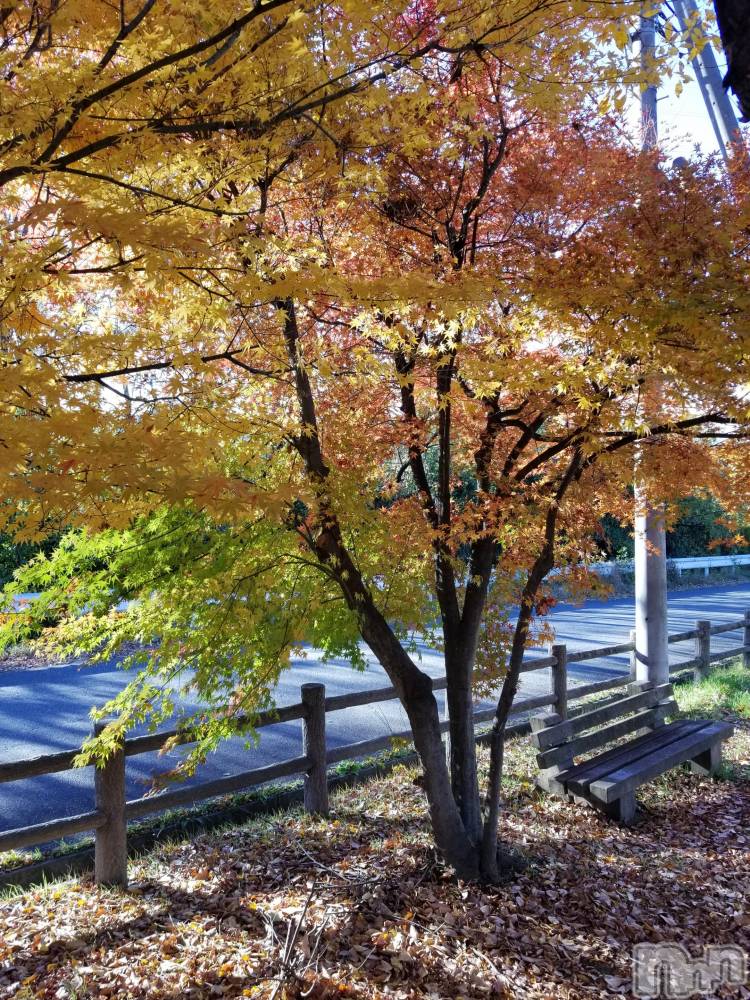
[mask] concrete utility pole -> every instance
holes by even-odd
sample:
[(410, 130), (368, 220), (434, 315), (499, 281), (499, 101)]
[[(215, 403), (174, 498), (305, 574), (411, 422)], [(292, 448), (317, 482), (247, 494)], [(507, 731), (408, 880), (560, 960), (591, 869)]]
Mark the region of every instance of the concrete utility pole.
[[(712, 46), (708, 42), (692, 61), (692, 65), (718, 145), (726, 162), (728, 155), (728, 147), (738, 139), (739, 131), (739, 124), (727, 91), (723, 87), (721, 75)], [(681, 29), (685, 31), (690, 20), (700, 22), (700, 16), (695, 0), (672, 0), (672, 5)]]
[[(666, 683), (669, 678), (667, 628), (667, 590), (665, 512), (664, 507), (651, 508), (640, 479), (641, 448), (636, 458), (636, 510), (634, 538), (635, 546), (635, 607), (636, 617), (635, 646), (636, 680), (642, 682)], [(653, 84), (644, 90), (641, 97), (642, 148), (647, 151), (655, 148), (658, 136), (657, 89)], [(642, 70), (648, 71), (653, 61), (655, 45), (655, 16), (642, 16), (640, 26), (640, 54)]]
[[(635, 517), (635, 586), (636, 608), (635, 654), (636, 680), (664, 683), (669, 679), (667, 616), (666, 540), (664, 506), (652, 509), (639, 478), (638, 471), (641, 455), (640, 448), (636, 461), (636, 508), (642, 512)], [(727, 161), (729, 146), (738, 139), (739, 125), (729, 98), (722, 84), (722, 77), (711, 45), (707, 43), (691, 62), (722, 155)], [(657, 88), (651, 85), (641, 94), (642, 148), (647, 151), (656, 147), (658, 136)], [(640, 27), (640, 54), (642, 69), (647, 70), (655, 54), (656, 15), (642, 17)], [(697, 21), (700, 17), (695, 0), (672, 0), (671, 4), (682, 30), (686, 31), (689, 23)]]
[(635, 607), (636, 619), (635, 640), (636, 680), (642, 682), (667, 683), (669, 678), (667, 628), (667, 589), (665, 511), (663, 506), (653, 508), (649, 506), (642, 487), (636, 486), (636, 503), (643, 512), (635, 515)]

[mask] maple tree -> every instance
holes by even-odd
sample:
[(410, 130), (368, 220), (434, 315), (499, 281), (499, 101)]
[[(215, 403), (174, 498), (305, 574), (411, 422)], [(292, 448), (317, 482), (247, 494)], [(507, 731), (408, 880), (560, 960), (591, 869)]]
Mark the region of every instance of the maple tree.
[[(672, 171), (629, 148), (619, 120), (579, 105), (593, 63), (606, 75), (611, 54), (592, 51), (592, 41), (619, 34), (629, 3), (598, 20), (595, 4), (569, 3), (559, 23), (543, 3), (509, 8), (498, 26), (494, 7), (351, 8), (346, 32), (336, 30), (341, 10), (262, 4), (241, 17), (233, 6), (198, 15), (186, 8), (152, 24), (148, 4), (105, 46), (114, 11), (91, 23), (99, 43), (59, 82), (63, 100), (55, 110), (54, 53), (79, 30), (74, 5), (14, 35), (6, 82), (15, 109), (0, 175), (10, 221), (4, 267), (3, 464), (9, 525), (22, 534), (68, 525), (73, 529), (56, 552), (19, 574), (16, 586), (46, 592), (5, 630), (16, 637), (53, 612), (62, 618), (50, 641), (109, 654), (130, 639), (157, 645), (136, 656), (144, 671), (107, 707), (118, 715), (91, 751), (106, 754), (130, 725), (171, 715), (180, 684), (189, 683), (203, 701), (195, 759), (269, 703), (280, 671), (306, 641), (362, 666), (362, 639), (387, 671), (411, 721), (437, 844), (462, 876), (496, 878), (503, 735), (525, 650), (550, 600), (543, 583), (554, 565), (571, 565), (583, 588), (593, 529), (602, 512), (625, 513), (634, 447), (648, 439), (641, 465), (651, 497), (669, 499), (705, 485), (736, 508), (747, 496), (744, 430), (747, 419), (747, 164), (739, 162), (726, 182), (708, 164)], [(451, 761), (446, 766), (435, 697), (414, 653), (417, 635), (442, 643), (448, 679)], [(480, 796), (472, 719), (473, 697), (500, 684), (488, 788)], [(175, 17), (192, 42), (174, 50)], [(51, 96), (40, 113), (34, 86)]]

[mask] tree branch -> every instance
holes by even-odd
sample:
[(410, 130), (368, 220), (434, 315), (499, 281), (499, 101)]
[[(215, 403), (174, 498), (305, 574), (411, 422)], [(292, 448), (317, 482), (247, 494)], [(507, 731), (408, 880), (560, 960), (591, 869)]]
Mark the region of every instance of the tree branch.
[(599, 455), (614, 452), (622, 448), (635, 443), (643, 443), (651, 437), (673, 434), (679, 434), (681, 431), (706, 424), (715, 423), (725, 425), (736, 425), (737, 421), (722, 413), (716, 412), (711, 412), (703, 415), (669, 423), (665, 423), (648, 428), (645, 433), (632, 432), (624, 435), (587, 459), (583, 466), (588, 467), (594, 462)]
[[(172, 359), (161, 362), (154, 362), (141, 365), (127, 366), (112, 370), (76, 374), (63, 376), (64, 381), (75, 383), (99, 382), (103, 379), (160, 370), (175, 368), (175, 363)], [(245, 353), (244, 349), (235, 350), (200, 356), (200, 360), (204, 363), (210, 363), (214, 361), (226, 360), (244, 369), (249, 373), (269, 377), (277, 377), (277, 373), (253, 367), (240, 360), (239, 355)]]

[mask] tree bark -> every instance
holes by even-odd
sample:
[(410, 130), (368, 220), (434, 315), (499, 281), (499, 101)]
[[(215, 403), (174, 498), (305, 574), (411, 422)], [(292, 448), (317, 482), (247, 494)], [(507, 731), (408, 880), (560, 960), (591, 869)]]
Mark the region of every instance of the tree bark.
[(492, 570), (496, 560), (498, 548), (492, 536), (485, 536), (474, 543), (469, 570), (469, 579), (457, 635), (446, 625), (445, 659), (448, 682), (448, 702), (451, 727), (451, 776), (453, 791), (470, 837), (478, 846), (482, 839), (482, 813), (478, 782), (476, 748), (473, 714), (474, 709), (472, 683), (481, 626)]
[[(403, 649), (388, 624), (373, 605), (362, 609), (361, 634), (392, 680), (407, 713), (412, 731), (415, 746), (424, 770), (425, 787), (435, 841), (447, 862), (454, 867), (459, 877), (472, 880), (479, 876), (479, 860), (476, 840), (469, 835), (453, 793), (441, 737), (438, 706), (434, 696), (430, 677), (417, 668)], [(472, 755), (474, 750), (472, 729)]]
[[(499, 876), (498, 853), (498, 828), (500, 813), (501, 786), (504, 760), (504, 745), (505, 727), (517, 690), (531, 615), (532, 604), (530, 600), (522, 604), (514, 635), (508, 671), (500, 695), (490, 735), (490, 765), (487, 785), (486, 810), (481, 847), (480, 869), (483, 877), (489, 881), (497, 881)], [(530, 589), (531, 575), (523, 594)]]
[(447, 637), (444, 644), (447, 685), (447, 695), (450, 725), (450, 773), (453, 796), (458, 806), (467, 835), (476, 846), (480, 843), (482, 834), (482, 822), (477, 769), (473, 713), (472, 677), (474, 661), (473, 650), (459, 641)]

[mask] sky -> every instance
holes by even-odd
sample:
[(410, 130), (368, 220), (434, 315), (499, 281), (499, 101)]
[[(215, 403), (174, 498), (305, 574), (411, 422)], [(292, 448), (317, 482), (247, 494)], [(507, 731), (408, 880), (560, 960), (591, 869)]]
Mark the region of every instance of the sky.
[(657, 113), (659, 121), (659, 130), (660, 146), (671, 153), (674, 146), (673, 155), (690, 158), (697, 143), (704, 154), (719, 152), (719, 147), (697, 82), (693, 78), (678, 97), (674, 93), (674, 80), (667, 80), (658, 95)]
[[(687, 78), (680, 89), (678, 73), (670, 77), (665, 72), (658, 89), (658, 144), (667, 161), (679, 156), (689, 160), (696, 156), (696, 149), (704, 155), (720, 154), (721, 151), (692, 66), (688, 61), (686, 68)], [(639, 97), (637, 91), (632, 93), (626, 105), (628, 127), (632, 140), (639, 144), (641, 140), (641, 118)], [(726, 60), (716, 37), (713, 49), (720, 74), (722, 78), (726, 71)], [(750, 124), (739, 126), (746, 145), (750, 147)], [(734, 96), (730, 94), (729, 100), (736, 117), (739, 118), (739, 109)], [(634, 56), (639, 56), (636, 43)]]
[[(691, 79), (678, 97), (675, 93), (675, 79), (666, 79), (658, 94), (658, 119), (660, 144), (665, 151), (675, 156), (683, 156), (689, 159), (697, 144), (704, 154), (716, 153), (720, 151), (700, 89), (691, 70)], [(722, 77), (726, 70), (723, 53), (717, 53), (717, 59)], [(750, 138), (750, 126), (740, 126), (746, 141)], [(734, 96), (729, 96), (735, 115), (740, 116)]]
[[(658, 120), (659, 144), (664, 152), (674, 157), (683, 156), (689, 159), (698, 145), (703, 154), (719, 153), (720, 149), (698, 84), (690, 66), (690, 82), (686, 83), (680, 95), (675, 94), (676, 78), (665, 79), (658, 92)], [(714, 45), (714, 50), (721, 75), (726, 73), (726, 62), (723, 52)], [(750, 124), (740, 127), (746, 142), (750, 142)], [(734, 96), (729, 97), (735, 114), (739, 119), (739, 111)], [(634, 120), (640, 121), (637, 100)]]

